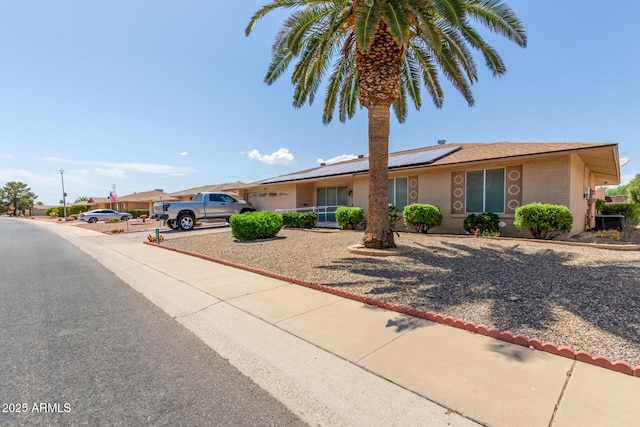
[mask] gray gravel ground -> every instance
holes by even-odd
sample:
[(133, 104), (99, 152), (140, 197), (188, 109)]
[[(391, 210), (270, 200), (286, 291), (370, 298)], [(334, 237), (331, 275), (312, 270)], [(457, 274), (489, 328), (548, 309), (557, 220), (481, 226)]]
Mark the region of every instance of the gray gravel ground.
[(422, 235), (402, 232), (396, 239), (397, 246), (411, 248), (399, 256), (376, 257), (351, 253), (347, 248), (360, 241), (363, 231), (341, 231), (326, 233), (301, 230), (283, 229), (274, 240), (243, 243), (236, 242), (229, 232), (179, 238), (168, 240), (166, 245), (224, 260), (336, 288), (413, 308), (437, 313), (550, 342), (629, 363), (633, 366), (640, 365), (640, 252), (600, 249), (588, 246), (570, 246), (549, 242), (536, 242), (525, 239), (476, 238), (471, 236)]

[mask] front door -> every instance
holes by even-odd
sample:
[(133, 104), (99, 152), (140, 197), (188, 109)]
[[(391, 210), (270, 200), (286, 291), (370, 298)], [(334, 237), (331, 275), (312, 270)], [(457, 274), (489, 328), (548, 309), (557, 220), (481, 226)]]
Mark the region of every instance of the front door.
[(338, 226), (335, 215), (335, 210), (339, 207), (348, 205), (348, 186), (341, 186), (339, 187), (325, 187), (317, 189), (317, 200), (316, 204), (318, 211), (318, 218), (317, 222), (319, 227), (328, 227), (337, 228)]

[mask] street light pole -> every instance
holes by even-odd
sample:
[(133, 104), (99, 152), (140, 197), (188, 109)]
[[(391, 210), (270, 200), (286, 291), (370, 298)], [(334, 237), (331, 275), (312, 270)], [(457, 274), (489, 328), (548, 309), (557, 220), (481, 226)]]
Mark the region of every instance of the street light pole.
[(63, 196), (63, 204), (64, 218), (65, 224), (67, 220), (66, 201), (66, 193), (64, 187), (64, 181), (63, 176), (64, 170), (61, 169), (60, 171), (62, 184)]

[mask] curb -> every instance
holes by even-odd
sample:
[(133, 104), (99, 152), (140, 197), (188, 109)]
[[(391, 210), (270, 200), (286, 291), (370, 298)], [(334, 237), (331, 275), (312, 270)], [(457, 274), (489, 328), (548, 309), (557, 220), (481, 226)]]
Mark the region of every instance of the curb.
[(636, 377), (640, 379), (640, 365), (633, 367), (628, 362), (619, 360), (613, 361), (604, 356), (594, 356), (588, 352), (583, 350), (576, 351), (568, 346), (559, 346), (552, 342), (546, 342), (520, 334), (516, 335), (509, 331), (501, 331), (496, 328), (490, 328), (484, 325), (479, 325), (449, 316), (420, 310), (383, 301), (362, 295), (344, 291), (327, 286), (289, 277), (207, 256), (151, 242), (142, 242), (145, 244), (180, 253), (235, 268), (306, 287), (403, 314), (475, 333), (499, 340), (564, 357)]

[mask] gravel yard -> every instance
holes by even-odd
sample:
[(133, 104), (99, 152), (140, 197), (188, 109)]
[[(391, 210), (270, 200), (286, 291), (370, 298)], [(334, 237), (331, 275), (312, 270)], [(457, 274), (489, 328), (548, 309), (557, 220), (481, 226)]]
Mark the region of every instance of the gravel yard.
[(550, 342), (629, 363), (633, 366), (640, 366), (640, 252), (601, 249), (586, 245), (574, 246), (523, 239), (482, 238), (428, 234), (401, 233), (396, 239), (398, 246), (409, 249), (398, 256), (371, 256), (351, 253), (347, 248), (360, 241), (363, 231), (318, 232), (301, 230), (282, 229), (276, 239), (245, 243), (236, 242), (229, 231), (197, 236), (184, 233), (184, 237), (167, 240), (166, 245), (263, 270), (324, 285), (426, 311), (430, 311)]

